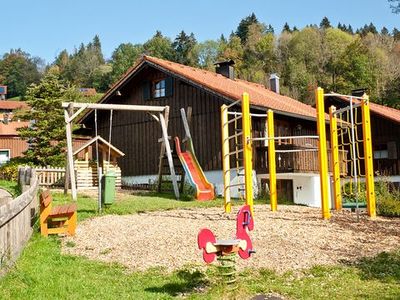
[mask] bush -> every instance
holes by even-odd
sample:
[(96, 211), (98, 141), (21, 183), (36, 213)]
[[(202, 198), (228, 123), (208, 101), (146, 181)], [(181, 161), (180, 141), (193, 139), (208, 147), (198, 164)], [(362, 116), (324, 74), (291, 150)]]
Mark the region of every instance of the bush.
[(33, 166), (32, 162), (28, 162), (25, 158), (19, 157), (15, 157), (17, 158), (13, 158), (8, 162), (0, 167), (0, 179), (11, 181), (17, 181), (18, 179), (18, 166), (23, 165), (28, 165)]
[(377, 213), (382, 216), (396, 217), (400, 217), (400, 190), (394, 186), (394, 184), (386, 180), (379, 180), (375, 185), (376, 198), (377, 206)]

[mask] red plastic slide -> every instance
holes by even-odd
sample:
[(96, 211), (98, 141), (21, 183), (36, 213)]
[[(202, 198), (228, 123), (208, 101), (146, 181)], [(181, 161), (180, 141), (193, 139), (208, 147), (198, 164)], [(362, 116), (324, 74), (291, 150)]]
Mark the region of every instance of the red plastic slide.
[[(194, 151), (190, 151), (182, 152), (180, 146), (180, 142), (178, 137), (175, 137), (175, 141), (176, 149), (178, 155), (187, 175), (192, 186), (196, 187), (196, 199), (202, 201), (211, 200), (215, 198), (214, 186), (207, 180), (193, 152)], [(190, 139), (187, 143), (191, 146), (187, 148), (192, 148), (192, 142)]]

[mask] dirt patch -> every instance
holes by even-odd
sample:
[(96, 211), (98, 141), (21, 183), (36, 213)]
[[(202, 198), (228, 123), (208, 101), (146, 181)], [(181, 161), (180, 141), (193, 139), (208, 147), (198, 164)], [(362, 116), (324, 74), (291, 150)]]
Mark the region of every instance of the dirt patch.
[[(321, 220), (319, 209), (297, 206), (280, 206), (278, 212), (272, 213), (266, 205), (255, 206), (255, 228), (250, 234), (257, 253), (246, 261), (238, 259), (239, 268), (247, 267), (258, 268), (265, 267), (281, 272), (294, 269), (308, 268), (314, 265), (331, 265), (346, 260), (353, 260), (366, 256), (373, 256), (383, 251), (392, 251), (400, 246), (400, 219), (378, 218), (374, 221), (362, 216), (358, 223), (355, 214), (343, 213), (334, 214), (329, 221)], [(63, 239), (63, 253), (83, 256), (93, 259), (109, 262), (118, 262), (130, 268), (143, 270), (151, 267), (162, 266), (170, 270), (177, 269), (189, 263), (203, 264), (200, 250), (197, 249), (197, 234), (201, 228), (210, 228), (219, 239), (234, 238), (236, 214), (224, 215), (221, 208), (211, 208), (209, 209), (185, 209), (120, 216), (116, 215), (108, 215), (81, 222), (78, 227), (76, 236)]]

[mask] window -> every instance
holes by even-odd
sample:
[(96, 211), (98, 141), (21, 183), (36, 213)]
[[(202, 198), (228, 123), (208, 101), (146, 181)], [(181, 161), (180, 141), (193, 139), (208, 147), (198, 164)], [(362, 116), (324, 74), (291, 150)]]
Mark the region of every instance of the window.
[(167, 77), (165, 78), (153, 81), (145, 81), (143, 84), (143, 99), (145, 100), (160, 99), (158, 98), (171, 97), (173, 94), (173, 78), (171, 77)]
[(388, 149), (387, 144), (379, 144), (381, 145), (377, 145), (375, 148), (373, 156), (374, 156), (374, 159), (385, 159), (389, 158), (389, 153)]
[(6, 163), (10, 160), (10, 150), (6, 149), (2, 149), (1, 151), (0, 149), (0, 165), (2, 165)]
[(158, 98), (167, 96), (166, 95), (166, 80), (164, 79), (159, 81), (158, 81), (154, 83), (153, 98)]

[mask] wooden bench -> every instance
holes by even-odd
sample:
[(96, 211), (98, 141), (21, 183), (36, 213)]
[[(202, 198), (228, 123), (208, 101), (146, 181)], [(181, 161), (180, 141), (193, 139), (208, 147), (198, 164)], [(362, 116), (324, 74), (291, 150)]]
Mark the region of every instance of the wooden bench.
[(56, 206), (52, 207), (52, 197), (49, 190), (44, 190), (40, 195), (40, 224), (41, 234), (44, 236), (48, 236), (48, 234), (55, 234), (66, 233), (70, 235), (74, 235), (77, 225), (77, 207), (75, 203)]

